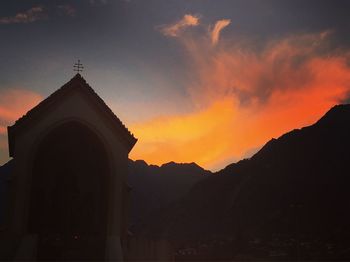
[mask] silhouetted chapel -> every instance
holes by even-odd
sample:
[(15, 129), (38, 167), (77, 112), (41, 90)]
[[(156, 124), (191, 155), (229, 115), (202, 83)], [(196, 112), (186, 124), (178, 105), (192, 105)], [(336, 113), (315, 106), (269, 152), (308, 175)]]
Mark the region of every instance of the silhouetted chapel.
[(78, 73), (67, 83), (31, 110), (8, 129), (9, 152), (14, 163), (11, 199), (7, 228), (16, 244), (13, 252), (16, 260), (106, 260), (123, 260), (123, 242), (127, 232), (128, 194), (129, 190), (126, 182), (127, 176), (128, 154), (137, 141), (134, 137), (103, 101)]

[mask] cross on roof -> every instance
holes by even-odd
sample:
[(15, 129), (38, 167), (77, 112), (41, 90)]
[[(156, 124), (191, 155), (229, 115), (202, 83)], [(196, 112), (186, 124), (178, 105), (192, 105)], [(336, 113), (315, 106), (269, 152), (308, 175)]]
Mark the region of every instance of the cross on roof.
[(80, 60), (77, 61), (79, 62), (74, 64), (74, 69), (73, 70), (79, 73), (83, 71), (84, 67), (83, 66), (80, 62)]

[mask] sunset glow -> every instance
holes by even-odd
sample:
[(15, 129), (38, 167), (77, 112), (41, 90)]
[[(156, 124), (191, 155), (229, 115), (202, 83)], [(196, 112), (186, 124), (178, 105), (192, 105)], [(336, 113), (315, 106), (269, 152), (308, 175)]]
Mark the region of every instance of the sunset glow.
[(272, 138), (276, 138), (291, 130), (312, 124), (334, 105), (350, 102), (350, 40), (344, 30), (348, 27), (345, 20), (335, 15), (337, 7), (329, 2), (326, 6), (318, 6), (311, 15), (311, 3), (290, 1), (281, 4), (274, 1), (259, 2), (253, 1), (219, 1), (214, 4), (209, 1), (173, 1), (171, 5), (165, 1), (74, 1), (68, 0), (58, 4), (51, 1), (9, 5), (0, 17), (0, 31), (9, 37), (3, 39), (3, 50), (10, 50), (2, 53), (2, 77), (0, 81), (0, 165), (8, 161), (7, 127), (74, 76), (73, 65), (79, 58), (84, 65), (83, 77), (112, 110), (139, 140), (129, 155), (132, 160), (141, 159), (151, 164), (160, 165), (167, 162), (195, 162), (207, 169), (218, 170), (233, 162), (250, 157)]
[(315, 34), (303, 34), (287, 36), (282, 39), (272, 40), (259, 49), (249, 40), (241, 42), (234, 39), (224, 40), (215, 47), (210, 46), (211, 37), (186, 33), (177, 36), (187, 53), (193, 79), (188, 84), (187, 89), (196, 110), (180, 115), (166, 115), (140, 123), (134, 124), (131, 128), (140, 140), (130, 156), (135, 159), (143, 159), (151, 163), (160, 164), (171, 161), (182, 162), (196, 162), (200, 165), (210, 169), (217, 169), (230, 162), (250, 156), (269, 140), (277, 137), (290, 130), (312, 124), (326, 112), (330, 107), (347, 99), (350, 89), (350, 69), (346, 62), (350, 54), (345, 52), (324, 54), (320, 52), (327, 43), (330, 32), (323, 32)]
[(20, 117), (37, 104), (42, 100), (42, 96), (34, 92), (22, 89), (15, 88), (13, 89), (9, 89), (0, 91), (0, 134), (5, 134), (7, 129), (7, 125), (11, 124)]

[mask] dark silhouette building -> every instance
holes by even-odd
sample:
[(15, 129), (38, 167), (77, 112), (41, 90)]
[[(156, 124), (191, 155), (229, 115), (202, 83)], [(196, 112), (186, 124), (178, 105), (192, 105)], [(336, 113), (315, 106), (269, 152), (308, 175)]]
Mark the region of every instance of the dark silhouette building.
[(79, 74), (67, 83), (32, 109), (12, 126), (8, 127), (9, 152), (13, 163), (10, 191), (2, 234), (2, 239), (6, 240), (6, 251), (4, 257), (23, 260), (123, 260), (123, 246), (127, 233), (128, 195), (129, 189), (126, 182), (128, 162), (128, 154), (135, 144), (137, 140)]

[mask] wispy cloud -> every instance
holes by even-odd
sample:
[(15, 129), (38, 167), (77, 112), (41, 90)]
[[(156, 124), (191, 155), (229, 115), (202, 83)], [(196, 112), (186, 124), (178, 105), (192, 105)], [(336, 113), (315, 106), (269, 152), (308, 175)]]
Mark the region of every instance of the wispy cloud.
[(0, 24), (7, 24), (26, 23), (31, 23), (40, 20), (47, 19), (47, 14), (42, 6), (35, 6), (23, 12), (20, 12), (13, 16), (5, 17), (0, 18)]
[(169, 36), (174, 37), (178, 36), (181, 31), (188, 27), (191, 27), (199, 25), (199, 16), (189, 14), (185, 14), (183, 18), (178, 21), (174, 23), (169, 25), (165, 25), (159, 26), (160, 31), (166, 36)]
[(22, 24), (31, 23), (39, 21), (48, 19), (50, 15), (57, 15), (73, 17), (76, 15), (76, 10), (74, 6), (67, 4), (63, 4), (65, 5), (57, 5), (51, 8), (47, 8), (42, 6), (36, 6), (29, 9), (23, 12), (18, 13), (13, 16), (4, 17), (0, 18), (0, 25), (17, 24)]
[(215, 45), (218, 43), (221, 31), (231, 23), (231, 20), (229, 19), (223, 19), (218, 21), (217, 21), (214, 26), (212, 30), (210, 30), (210, 35), (212, 44)]
[[(182, 33), (184, 33), (186, 28), (199, 26), (200, 24), (200, 15), (186, 14), (179, 20), (171, 24), (159, 25), (161, 26), (156, 27), (163, 35), (173, 37), (180, 37)], [(222, 19), (215, 22), (214, 26), (209, 26), (209, 30), (208, 33), (210, 41), (213, 46), (217, 44), (219, 40), (220, 36), (222, 30), (229, 25), (230, 25), (231, 21), (230, 19)]]

